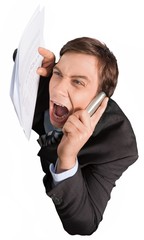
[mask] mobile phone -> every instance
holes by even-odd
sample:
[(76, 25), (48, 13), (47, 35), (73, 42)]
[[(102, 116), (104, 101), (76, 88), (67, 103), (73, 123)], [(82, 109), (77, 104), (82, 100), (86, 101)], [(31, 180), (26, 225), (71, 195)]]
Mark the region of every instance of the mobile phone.
[(107, 95), (103, 92), (100, 92), (91, 102), (87, 107), (86, 109), (88, 112), (91, 117), (97, 109), (99, 107), (103, 100), (106, 96)]

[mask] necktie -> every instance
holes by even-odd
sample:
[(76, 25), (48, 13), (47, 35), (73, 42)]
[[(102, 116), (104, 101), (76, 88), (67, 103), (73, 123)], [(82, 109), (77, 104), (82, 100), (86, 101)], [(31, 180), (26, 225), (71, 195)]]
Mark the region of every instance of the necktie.
[(63, 133), (60, 129), (56, 129), (52, 131), (39, 137), (39, 139), (37, 140), (41, 147), (44, 146), (48, 146), (53, 145), (53, 146), (58, 144), (60, 141), (63, 135)]

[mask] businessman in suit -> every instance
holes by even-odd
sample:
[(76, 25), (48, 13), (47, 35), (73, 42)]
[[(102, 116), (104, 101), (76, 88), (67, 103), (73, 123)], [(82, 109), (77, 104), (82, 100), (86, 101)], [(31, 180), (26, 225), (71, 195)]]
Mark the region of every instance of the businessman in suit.
[[(137, 160), (138, 156), (137, 146), (134, 132), (128, 119), (116, 102), (111, 99), (113, 93), (117, 84), (118, 74), (118, 67), (116, 58), (104, 43), (92, 38), (82, 37), (70, 41), (64, 45), (60, 52), (59, 62), (55, 63), (55, 57), (53, 53), (43, 48), (39, 48), (39, 52), (43, 57), (42, 65), (36, 72), (41, 76), (40, 80), (33, 124), (33, 128), (40, 136), (39, 141), (41, 148), (38, 154), (41, 160), (42, 168), (45, 173), (43, 180), (47, 195), (53, 200), (56, 210), (62, 222), (64, 228), (69, 234), (90, 235), (96, 230), (103, 217), (103, 213), (110, 198), (111, 192), (116, 182), (127, 168)], [(86, 108), (93, 98), (101, 91), (105, 92), (107, 96), (91, 118), (87, 112)], [(55, 128), (62, 131), (59, 141), (55, 140), (53, 145), (48, 140), (50, 134)]]

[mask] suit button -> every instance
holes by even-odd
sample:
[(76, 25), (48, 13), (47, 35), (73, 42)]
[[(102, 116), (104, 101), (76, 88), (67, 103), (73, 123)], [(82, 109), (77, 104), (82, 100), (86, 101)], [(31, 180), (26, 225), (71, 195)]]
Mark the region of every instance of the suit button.
[(54, 193), (51, 197), (55, 205), (60, 205), (62, 202), (62, 198), (57, 196), (56, 196)]

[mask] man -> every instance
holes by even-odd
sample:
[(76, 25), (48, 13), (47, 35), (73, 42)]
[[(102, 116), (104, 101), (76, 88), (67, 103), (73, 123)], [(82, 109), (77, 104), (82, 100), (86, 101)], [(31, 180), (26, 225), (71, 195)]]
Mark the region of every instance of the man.
[[(59, 216), (62, 222), (64, 229), (70, 234), (90, 235), (96, 230), (101, 220), (112, 190), (116, 181), (128, 167), (136, 161), (138, 155), (135, 136), (129, 121), (117, 104), (110, 98), (114, 91), (117, 83), (118, 73), (117, 61), (112, 52), (108, 49), (106, 45), (95, 39), (84, 37), (71, 40), (61, 49), (59, 61), (55, 64), (55, 58), (53, 53), (43, 48), (39, 48), (39, 53), (44, 57), (42, 67), (37, 70), (37, 74), (41, 75), (33, 125), (33, 129), (41, 136), (38, 141), (41, 145), (41, 149), (38, 154), (40, 157), (43, 170), (45, 172), (44, 183), (47, 195), (52, 198)], [(97, 94), (102, 91), (105, 92), (107, 96), (91, 118), (86, 109), (88, 105)], [(59, 141), (49, 140), (50, 134), (48, 133), (55, 128), (61, 129), (62, 133)]]

